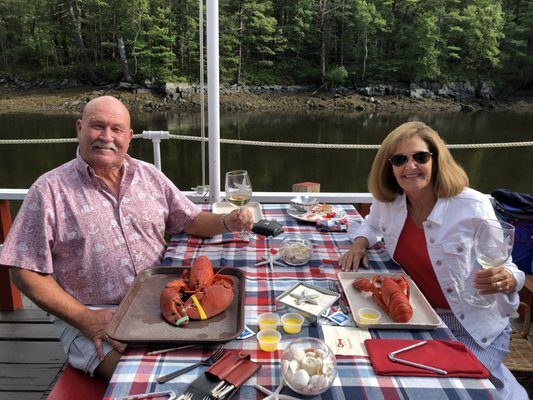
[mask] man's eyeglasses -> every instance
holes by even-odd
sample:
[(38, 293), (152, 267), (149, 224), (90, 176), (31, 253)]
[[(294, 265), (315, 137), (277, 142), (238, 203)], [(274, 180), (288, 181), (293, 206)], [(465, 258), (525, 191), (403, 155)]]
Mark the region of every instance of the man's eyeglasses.
[(418, 164), (424, 164), (428, 162), (432, 156), (432, 152), (422, 151), (413, 154), (409, 156), (405, 154), (396, 154), (389, 158), (390, 163), (394, 166), (398, 167), (402, 166), (408, 162), (409, 157), (413, 160)]

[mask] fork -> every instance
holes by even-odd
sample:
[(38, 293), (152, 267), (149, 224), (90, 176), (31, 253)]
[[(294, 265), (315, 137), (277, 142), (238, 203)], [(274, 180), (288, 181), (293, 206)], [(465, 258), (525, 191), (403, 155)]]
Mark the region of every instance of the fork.
[(341, 293), (341, 297), (337, 300), (339, 306), (344, 314), (348, 314), (348, 310), (347, 307), (344, 302), (342, 296), (344, 293), (342, 289), (336, 282), (330, 281), (329, 282), (329, 289), (332, 291), (336, 292)]
[(159, 383), (165, 383), (174, 378), (192, 370), (197, 367), (201, 365), (210, 366), (216, 362), (225, 354), (226, 350), (222, 346), (213, 352), (210, 357), (206, 359), (196, 363), (192, 365), (162, 376), (155, 379)]

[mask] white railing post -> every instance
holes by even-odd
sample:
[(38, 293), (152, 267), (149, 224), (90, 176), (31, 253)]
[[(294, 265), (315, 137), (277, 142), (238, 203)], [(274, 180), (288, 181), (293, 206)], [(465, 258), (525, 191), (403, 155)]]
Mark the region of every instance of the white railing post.
[(220, 201), (220, 120), (219, 115), (220, 111), (219, 80), (219, 45), (218, 36), (219, 26), (218, 22), (219, 4), (218, 0), (208, 0), (206, 5), (207, 23), (207, 54), (208, 76), (208, 104), (209, 168), (209, 202), (214, 203)]
[(154, 165), (160, 170), (162, 170), (161, 165), (161, 160), (160, 145), (161, 139), (169, 139), (170, 135), (168, 131), (142, 131), (142, 139), (152, 139), (154, 158)]

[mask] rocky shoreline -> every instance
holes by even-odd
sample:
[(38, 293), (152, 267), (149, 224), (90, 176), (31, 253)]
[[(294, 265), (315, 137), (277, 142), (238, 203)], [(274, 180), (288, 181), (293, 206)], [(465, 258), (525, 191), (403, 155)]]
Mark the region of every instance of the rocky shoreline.
[[(419, 86), (401, 86), (379, 85), (356, 88), (339, 88), (329, 89), (307, 86), (221, 86), (220, 93), (221, 110), (233, 112), (282, 111), (313, 111), (318, 110), (390, 113), (412, 111), (445, 112), (473, 112), (481, 110), (500, 110), (533, 111), (533, 92), (498, 93), (486, 84), (479, 84), (475, 87), (469, 84), (447, 85), (433, 83)], [(167, 83), (162, 85), (121, 83), (97, 87), (85, 86), (66, 80), (52, 84), (46, 82), (27, 84), (0, 79), (0, 113), (25, 112), (52, 113), (79, 113), (87, 101), (95, 97), (106, 94), (118, 97), (132, 110), (148, 112), (191, 112), (199, 110), (201, 102), (200, 88), (194, 85)]]

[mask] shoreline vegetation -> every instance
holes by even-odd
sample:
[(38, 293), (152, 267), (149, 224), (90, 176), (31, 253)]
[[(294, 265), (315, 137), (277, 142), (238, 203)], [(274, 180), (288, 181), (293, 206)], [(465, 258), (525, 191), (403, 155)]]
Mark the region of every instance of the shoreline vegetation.
[[(254, 86), (220, 85), (220, 107), (222, 112), (299, 111), (318, 111), (323, 110), (347, 112), (390, 113), (416, 111), (439, 112), (475, 112), (480, 110), (529, 112), (533, 110), (533, 92), (529, 91), (506, 93), (499, 93), (481, 81), (475, 86), (468, 83), (454, 84), (446, 84), (433, 83), (418, 85), (395, 86), (380, 84), (362, 87), (343, 87), (331, 88), (311, 86), (286, 86), (272, 85)], [(67, 80), (55, 83), (43, 82), (30, 83), (9, 81), (5, 79), (0, 79), (0, 113), (28, 112), (33, 113), (80, 113), (88, 100), (101, 95), (112, 95), (123, 101), (132, 111), (153, 112), (192, 112), (199, 111), (201, 106), (200, 86), (178, 83), (151, 84), (148, 80), (143, 84), (122, 83), (97, 86), (90, 86)], [(205, 100), (207, 110), (207, 94)]]

